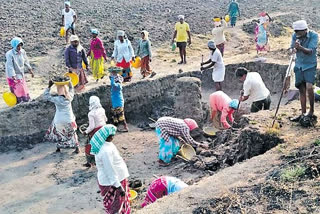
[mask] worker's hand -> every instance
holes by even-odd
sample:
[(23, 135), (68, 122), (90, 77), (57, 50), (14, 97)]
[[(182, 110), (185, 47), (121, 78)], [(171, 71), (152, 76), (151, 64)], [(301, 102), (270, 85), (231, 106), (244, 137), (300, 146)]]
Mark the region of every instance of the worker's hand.
[(203, 61), (200, 65), (201, 65), (201, 68), (204, 64), (204, 63)]
[(174, 44), (174, 38), (171, 42), (171, 45)]
[(120, 194), (123, 198), (125, 196), (125, 192), (123, 188), (122, 187), (121, 185), (118, 189), (120, 190)]
[(135, 62), (135, 57), (132, 57), (132, 61)]
[(199, 146), (205, 149), (209, 149), (209, 145), (206, 143), (202, 143), (200, 144), (199, 145)]
[(296, 50), (300, 50), (302, 47), (300, 43), (301, 42), (296, 41), (294, 46)]
[(188, 45), (191, 45), (192, 41), (191, 43), (191, 39), (188, 40)]
[(152, 62), (152, 59), (150, 57), (149, 62)]
[(49, 79), (48, 88), (51, 88), (54, 83), (51, 79), (50, 81)]
[(289, 50), (289, 54), (292, 55), (292, 54), (296, 54), (297, 50), (294, 48), (290, 48)]
[(202, 71), (205, 70), (204, 67), (201, 66), (200, 70)]
[(34, 73), (32, 69), (29, 70), (29, 71), (31, 75), (32, 78), (34, 78)]

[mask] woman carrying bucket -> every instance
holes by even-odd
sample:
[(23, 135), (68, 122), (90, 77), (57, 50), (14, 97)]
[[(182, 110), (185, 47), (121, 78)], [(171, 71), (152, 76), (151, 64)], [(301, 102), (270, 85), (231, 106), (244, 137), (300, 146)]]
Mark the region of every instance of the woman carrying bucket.
[(178, 137), (183, 138), (186, 142), (194, 147), (200, 146), (206, 148), (209, 146), (206, 144), (199, 143), (194, 140), (192, 136), (194, 136), (199, 133), (199, 128), (197, 122), (192, 119), (187, 118), (183, 120), (181, 119), (169, 117), (162, 117), (157, 120), (156, 125), (156, 133), (158, 137), (159, 141), (159, 165), (167, 165), (171, 160), (178, 152), (180, 148)]
[(92, 36), (92, 38), (90, 42), (90, 48), (87, 54), (88, 57), (91, 56), (90, 65), (93, 75), (93, 77), (98, 83), (99, 79), (103, 78), (104, 74), (104, 60), (107, 60), (105, 48), (104, 49), (103, 43), (99, 37), (98, 36), (99, 32), (97, 29), (93, 29), (91, 30)]
[(130, 82), (133, 75), (131, 69), (130, 60), (135, 61), (134, 52), (131, 43), (125, 36), (125, 32), (123, 31), (118, 31), (117, 34), (117, 39), (114, 44), (114, 50), (112, 55), (112, 59), (115, 59), (117, 63), (116, 64), (117, 67), (121, 67), (123, 69), (122, 73), (123, 79), (124, 77), (124, 82)]
[(6, 61), (5, 68), (7, 80), (11, 92), (14, 93), (17, 98), (17, 103), (26, 102), (30, 100), (29, 92), (26, 84), (24, 71), (26, 65), (32, 77), (34, 77), (34, 75), (27, 56), (25, 50), (22, 48), (24, 43), (23, 42), (21, 38), (12, 38), (11, 43), (12, 49), (6, 53)]
[(142, 203), (141, 207), (144, 207), (150, 204), (155, 202), (156, 200), (161, 198), (165, 196), (179, 191), (189, 186), (181, 180), (177, 178), (168, 176), (162, 176), (151, 182), (149, 187), (147, 191), (147, 193), (143, 203)]
[(58, 95), (50, 95), (50, 89), (54, 83), (51, 81), (49, 81), (49, 87), (45, 90), (44, 95), (44, 99), (51, 102), (55, 104), (56, 110), (55, 115), (53, 121), (46, 134), (45, 139), (56, 143), (57, 148), (56, 152), (60, 152), (61, 148), (75, 148), (74, 154), (80, 152), (79, 148), (79, 144), (78, 137), (76, 132), (77, 128), (76, 120), (73, 112), (71, 103), (73, 99), (74, 95), (74, 90), (71, 82), (69, 82), (69, 91), (66, 85), (56, 85)]
[[(149, 65), (152, 59), (151, 44), (151, 43), (149, 40), (149, 33), (145, 30), (141, 32), (141, 39), (140, 39), (136, 55), (140, 57), (141, 59), (141, 74), (143, 78), (144, 78), (150, 75), (152, 71)], [(155, 74), (153, 71), (152, 78)]]
[(90, 153), (95, 156), (97, 171), (98, 184), (101, 191), (101, 195), (103, 198), (103, 204), (105, 208), (105, 212), (108, 214), (130, 214), (131, 212), (130, 204), (129, 200), (130, 196), (130, 192), (128, 184), (128, 180), (129, 174), (127, 166), (116, 147), (112, 142), (117, 130), (117, 128), (113, 125), (105, 125), (96, 132), (90, 141), (91, 147)]

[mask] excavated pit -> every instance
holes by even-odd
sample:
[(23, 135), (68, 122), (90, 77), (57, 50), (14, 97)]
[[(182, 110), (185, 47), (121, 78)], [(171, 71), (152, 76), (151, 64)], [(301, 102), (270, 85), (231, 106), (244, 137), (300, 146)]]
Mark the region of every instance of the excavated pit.
[[(123, 90), (125, 101), (125, 111), (128, 122), (135, 125), (143, 129), (150, 122), (147, 118), (157, 119), (162, 116), (191, 117), (196, 119), (201, 126), (208, 122), (209, 115), (210, 111), (207, 103), (209, 95), (214, 91), (214, 85), (211, 76), (211, 70), (202, 72), (198, 71), (170, 75), (152, 80), (145, 80), (127, 85), (125, 85)], [(34, 144), (43, 142), (43, 137), (53, 118), (55, 110), (53, 103), (43, 101), (41, 97), (32, 102), (18, 105), (10, 109), (4, 109), (0, 110), (0, 116), (1, 120), (0, 127), (0, 152), (32, 148)], [(223, 86), (224, 91), (233, 98), (237, 98), (241, 88), (241, 84), (234, 74), (237, 67), (244, 66), (250, 70), (259, 72), (272, 94), (273, 105), (278, 98), (277, 94), (281, 89), (282, 82), (285, 74), (286, 66), (274, 64), (249, 62), (251, 63), (233, 64), (226, 66), (226, 77)], [(87, 122), (88, 107), (89, 96), (96, 95), (100, 97), (103, 106), (108, 113), (111, 107), (110, 98), (110, 85), (104, 85), (91, 90), (87, 92), (76, 95), (72, 104), (74, 112), (76, 116), (78, 124), (82, 124)], [(247, 113), (249, 108), (247, 104), (241, 104), (240, 114)]]

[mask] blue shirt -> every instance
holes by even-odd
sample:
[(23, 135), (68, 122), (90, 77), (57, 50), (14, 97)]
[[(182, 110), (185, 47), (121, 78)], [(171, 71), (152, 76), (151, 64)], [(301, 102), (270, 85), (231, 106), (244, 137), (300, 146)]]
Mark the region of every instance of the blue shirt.
[(114, 79), (115, 78), (111, 76), (110, 81), (111, 79), (111, 96), (112, 108), (124, 107), (124, 102), (122, 90), (122, 86), (121, 83), (116, 83)]
[[(308, 31), (308, 32), (305, 38), (301, 39), (299, 39), (301, 45), (305, 48), (310, 49), (312, 50), (312, 54), (308, 55), (304, 53), (300, 50), (297, 50), (296, 56), (297, 56), (295, 64), (295, 67), (302, 70), (303, 71), (307, 70), (311, 68), (317, 67), (317, 53), (318, 39), (318, 35), (316, 32), (312, 31)], [(292, 37), (291, 48), (294, 48), (297, 38), (295, 32)]]

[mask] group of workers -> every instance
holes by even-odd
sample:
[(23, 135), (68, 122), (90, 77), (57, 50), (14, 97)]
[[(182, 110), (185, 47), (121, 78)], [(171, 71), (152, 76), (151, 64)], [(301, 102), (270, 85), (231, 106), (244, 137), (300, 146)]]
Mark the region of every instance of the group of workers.
[[(131, 213), (129, 198), (130, 194), (128, 184), (129, 171), (116, 146), (112, 143), (117, 130), (127, 132), (128, 128), (125, 118), (124, 109), (124, 100), (122, 92), (122, 83), (130, 81), (132, 77), (130, 61), (135, 61), (135, 55), (131, 43), (126, 37), (124, 31), (118, 31), (112, 56), (117, 66), (122, 68), (121, 74), (114, 71), (110, 72), (112, 115), (112, 124), (107, 124), (106, 112), (97, 96), (91, 96), (89, 102), (88, 127), (82, 132), (89, 136), (85, 147), (86, 161), (84, 166), (89, 167), (96, 165), (99, 188), (103, 197), (103, 203), (107, 213)], [(246, 101), (250, 97), (252, 101), (251, 112), (270, 109), (271, 101), (270, 93), (258, 72), (249, 72), (245, 67), (240, 67), (235, 72), (235, 76), (244, 84), (239, 99), (232, 99), (222, 91), (222, 83), (225, 77), (225, 66), (223, 60), (225, 37), (223, 32), (228, 24), (222, 19), (214, 23), (215, 27), (212, 32), (214, 39), (209, 41), (210, 58), (206, 61), (201, 63), (201, 70), (213, 69), (212, 76), (216, 90), (209, 98), (212, 120), (219, 115), (222, 126), (226, 129), (231, 128), (234, 122), (233, 113), (239, 109), (240, 102)], [(305, 117), (314, 116), (314, 99), (313, 86), (315, 82), (317, 59), (318, 34), (308, 29), (306, 21), (302, 20), (293, 23), (294, 33), (292, 37), (291, 50), (297, 57), (294, 69), (296, 81), (296, 87), (299, 88), (302, 114), (291, 121), (298, 121)], [(91, 29), (92, 37), (88, 53), (80, 44), (79, 37), (75, 35), (76, 12), (70, 8), (70, 2), (65, 2), (65, 8), (62, 12), (62, 18), (66, 31), (66, 39), (68, 43), (68, 35), (71, 30), (70, 44), (65, 51), (65, 61), (69, 71), (77, 73), (79, 77), (79, 82), (75, 89), (81, 91), (88, 81), (82, 63), (89, 68), (87, 57), (91, 56), (90, 65), (94, 77), (97, 81), (104, 76), (103, 64), (107, 57), (102, 41), (98, 36), (100, 32), (96, 29)], [(56, 142), (58, 152), (65, 148), (73, 148), (75, 153), (80, 153), (76, 119), (71, 106), (74, 95), (74, 89), (72, 84), (66, 85), (57, 85), (57, 95), (51, 95), (50, 90), (54, 83), (51, 79), (43, 97), (47, 100), (55, 104), (56, 110), (54, 118), (45, 136), (50, 142)], [(183, 141), (195, 147), (209, 148), (207, 144), (196, 142), (193, 137), (200, 129), (196, 121), (190, 118), (182, 119), (170, 117), (160, 117), (156, 123), (156, 132), (159, 142), (159, 165), (168, 165), (179, 150)], [(25, 65), (33, 77), (33, 72), (23, 47), (23, 41), (19, 38), (14, 38), (11, 42), (12, 49), (6, 53), (6, 74), (10, 89), (17, 97), (19, 102), (27, 102), (30, 98), (24, 75)], [(176, 178), (165, 176), (161, 176), (151, 183), (142, 207), (154, 202), (159, 198), (180, 190), (187, 186), (184, 182)], [(174, 37), (172, 42), (176, 41), (180, 52), (181, 60), (179, 64), (186, 64), (186, 45), (191, 43), (191, 35), (189, 25), (184, 20), (184, 16), (180, 15), (175, 27)], [(149, 64), (152, 59), (151, 46), (147, 31), (142, 31), (137, 53), (141, 58), (141, 73), (144, 78), (153, 74)], [(258, 34), (264, 34), (261, 38), (257, 37), (257, 50), (265, 49), (266, 39), (263, 29), (267, 20), (271, 19), (268, 14), (261, 14), (261, 22), (257, 29)], [(231, 26), (235, 27), (237, 18), (240, 14), (239, 5), (233, 0), (230, 5)], [(310, 104), (310, 111), (306, 114), (306, 101), (307, 93)]]

